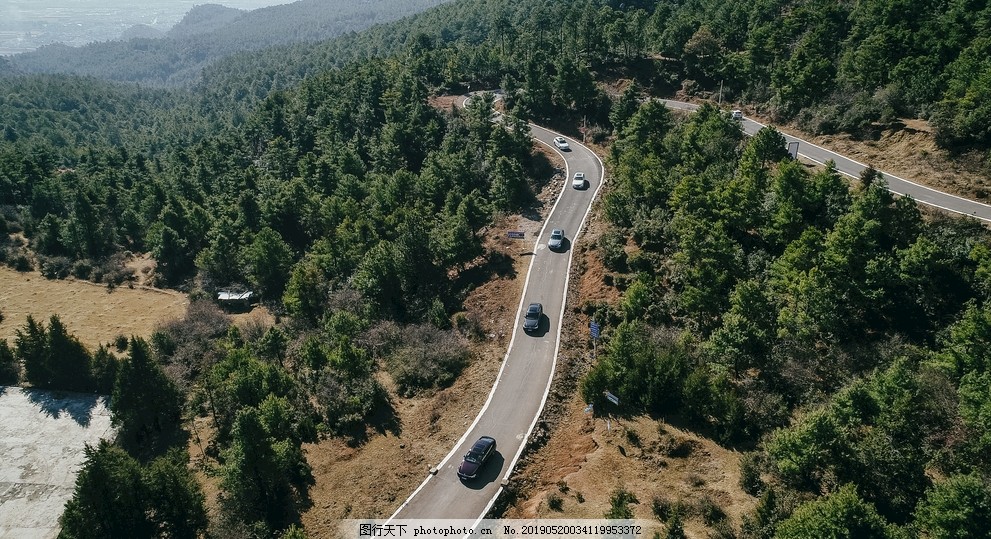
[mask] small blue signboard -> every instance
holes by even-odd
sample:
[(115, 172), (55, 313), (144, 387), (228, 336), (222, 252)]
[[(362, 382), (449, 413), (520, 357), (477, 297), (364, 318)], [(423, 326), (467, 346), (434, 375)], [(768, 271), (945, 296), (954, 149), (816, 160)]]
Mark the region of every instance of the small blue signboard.
[(598, 339), (600, 336), (600, 325), (593, 320), (590, 324), (590, 329), (591, 335), (593, 339)]
[(508, 237), (512, 239), (524, 239), (525, 237), (525, 232), (521, 231), (509, 231), (508, 233)]
[(608, 391), (606, 391), (605, 394), (606, 399), (616, 405), (619, 405), (619, 398), (615, 395)]

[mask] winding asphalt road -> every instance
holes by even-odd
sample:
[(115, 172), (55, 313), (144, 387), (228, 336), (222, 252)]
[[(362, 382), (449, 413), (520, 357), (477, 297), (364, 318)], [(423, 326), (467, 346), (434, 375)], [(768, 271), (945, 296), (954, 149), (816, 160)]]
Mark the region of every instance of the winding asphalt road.
[[(967, 215), (986, 222), (991, 222), (991, 206), (939, 191), (899, 177), (881, 170), (890, 191), (898, 195), (913, 197), (917, 202), (955, 213)], [(804, 140), (782, 133), (788, 143), (799, 142), (798, 151), (799, 156), (819, 164), (824, 164), (830, 160), (834, 161), (838, 172), (859, 180), (860, 174), (868, 166)], [(744, 117), (742, 124), (745, 134), (753, 135), (766, 125)], [(695, 110), (699, 105), (671, 100), (660, 100), (669, 108), (681, 110)]]
[[(452, 450), (389, 519), (478, 519), (485, 515), (494, 503), (520, 455), (545, 403), (555, 367), (573, 244), (582, 228), (604, 178), (602, 162), (593, 152), (573, 139), (568, 139), (571, 151), (559, 151), (566, 163), (566, 177), (559, 196), (537, 238), (527, 238), (524, 242), (533, 242), (530, 265), (507, 354), (488, 399), (473, 423)], [(485, 435), (497, 439), (497, 452), (473, 481), (462, 481), (456, 474), (462, 456), (479, 437)], [(537, 333), (525, 334), (521, 327), (521, 312), (531, 302), (543, 303), (544, 315)], [(567, 240), (562, 250), (551, 252), (546, 246), (550, 231), (557, 228), (564, 229)], [(555, 150), (553, 139), (557, 134), (531, 124), (533, 138)], [(571, 176), (580, 171), (585, 173), (588, 186), (583, 190), (572, 189)]]
[[(566, 177), (559, 196), (534, 243), (527, 279), (517, 313), (513, 334), (497, 380), (485, 404), (470, 427), (450, 452), (389, 519), (480, 519), (488, 512), (499, 495), (515, 465), (546, 401), (555, 366), (572, 254), (572, 245), (585, 223), (593, 201), (605, 179), (601, 160), (590, 150), (572, 139), (568, 139), (571, 151), (560, 152), (566, 163)], [(991, 206), (937, 191), (882, 171), (891, 191), (899, 195), (909, 195), (921, 203), (991, 222)], [(474, 481), (463, 481), (455, 474), (462, 456), (479, 437), (484, 435), (494, 437), (498, 443), (497, 452)], [(798, 156), (820, 164), (833, 160), (839, 172), (858, 179), (865, 165), (803, 140), (782, 133), (788, 142), (799, 142)], [(545, 315), (538, 332), (528, 335), (521, 330), (521, 311), (531, 302), (543, 303)], [(550, 229), (564, 228), (568, 240), (563, 251), (554, 253), (545, 247)], [(534, 139), (552, 148), (555, 133), (531, 124)], [(577, 171), (585, 172), (589, 184), (586, 190), (571, 189), (570, 177)], [(765, 126), (758, 122), (744, 118), (742, 124), (745, 133), (751, 136)], [(698, 105), (670, 100), (661, 100), (671, 109), (695, 110)]]

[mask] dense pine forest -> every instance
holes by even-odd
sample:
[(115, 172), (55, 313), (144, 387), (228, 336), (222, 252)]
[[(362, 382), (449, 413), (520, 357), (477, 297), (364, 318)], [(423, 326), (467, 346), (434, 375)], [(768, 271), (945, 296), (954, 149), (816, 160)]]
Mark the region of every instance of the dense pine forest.
[[(604, 322), (603, 358), (580, 383), (587, 402), (598, 402), (605, 387), (629, 396), (623, 413), (681, 417), (701, 433), (744, 453), (742, 489), (761, 500), (739, 529), (722, 532), (742, 537), (984, 537), (991, 526), (991, 240), (977, 222), (921, 211), (911, 199), (893, 197), (873, 169), (852, 184), (829, 167), (814, 172), (787, 158), (781, 135), (770, 128), (747, 140), (737, 122), (712, 104), (682, 118), (647, 98), (681, 93), (749, 106), (814, 133), (847, 132), (863, 138), (906, 117), (928, 119), (945, 147), (956, 152), (989, 152), (991, 7), (985, 2), (824, 1), (578, 2), (475, 0), (451, 2), (410, 18), (332, 40), (242, 53), (209, 65), (194, 86), (164, 89), (61, 74), (18, 74), (15, 61), (0, 66), (0, 261), (19, 269), (122, 286), (131, 278), (122, 261), (131, 253), (152, 253), (158, 285), (190, 292), (190, 313), (145, 338), (125, 338), (93, 351), (84, 349), (57, 318), (27, 322), (13, 343), (0, 342), (1, 381), (110, 394), (118, 441), (91, 448), (62, 522), (65, 537), (151, 536), (300, 537), (299, 519), (313, 478), (301, 444), (334, 436), (358, 445), (389, 424), (396, 399), (450, 385), (466, 365), (479, 328), (461, 303), (473, 286), (503, 271), (506, 262), (483, 248), (479, 231), (499, 216), (528, 209), (553, 168), (530, 144), (528, 120), (575, 133), (584, 120), (591, 138), (606, 148), (612, 181), (602, 201), (609, 230), (596, 245), (622, 301), (579, 306)], [(194, 417), (209, 417), (221, 511), (208, 517), (186, 450)], [(252, 288), (280, 319), (271, 329), (240, 330), (208, 299), (225, 287)], [(497, 87), (505, 91), (506, 116), (494, 123), (492, 96), (472, 100), (467, 110), (434, 108), (431, 97)], [(382, 372), (395, 382), (395, 395), (378, 382)], [(626, 83), (620, 96), (605, 91), (620, 79)]]

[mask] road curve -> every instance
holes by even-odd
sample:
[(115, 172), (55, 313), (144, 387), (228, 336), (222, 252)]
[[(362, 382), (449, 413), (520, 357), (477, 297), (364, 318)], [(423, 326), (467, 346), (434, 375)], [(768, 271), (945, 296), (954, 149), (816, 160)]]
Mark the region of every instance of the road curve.
[[(991, 206), (940, 191), (880, 170), (888, 184), (888, 189), (897, 195), (910, 196), (920, 203), (956, 213), (970, 216), (986, 222), (991, 222)], [(834, 161), (838, 172), (859, 180), (860, 174), (868, 166), (799, 138), (782, 133), (788, 143), (797, 142), (799, 156), (819, 164), (824, 164), (830, 160)], [(744, 117), (742, 124), (745, 134), (753, 135), (766, 125)], [(695, 110), (699, 105), (671, 100), (660, 100), (669, 108), (680, 110)]]
[[(486, 402), (472, 424), (452, 449), (389, 519), (480, 519), (487, 513), (497, 498), (517, 461), (546, 401), (556, 362), (573, 245), (585, 223), (592, 204), (605, 178), (601, 160), (590, 150), (569, 137), (570, 151), (560, 152), (566, 163), (566, 177), (557, 200), (533, 245), (530, 265), (514, 324), (512, 337), (499, 374)], [(911, 196), (920, 203), (991, 222), (991, 206), (942, 192), (881, 171), (892, 193)], [(479, 437), (484, 435), (495, 437), (499, 449), (476, 480), (464, 482), (455, 474), (462, 456)], [(799, 156), (820, 164), (832, 160), (840, 173), (857, 179), (867, 166), (804, 140), (782, 133), (788, 143), (799, 142)], [(531, 302), (543, 303), (545, 316), (539, 332), (529, 335), (521, 330), (521, 311)], [(566, 251), (554, 253), (546, 248), (547, 238), (553, 228), (564, 228), (568, 241)], [(533, 139), (554, 149), (553, 138), (559, 134), (531, 124)], [(570, 177), (577, 171), (585, 172), (589, 184), (586, 190), (571, 189)], [(698, 105), (670, 100), (660, 100), (671, 109), (696, 110)], [(746, 134), (752, 135), (765, 126), (758, 122), (744, 118), (742, 126)]]
[[(559, 134), (531, 124), (533, 138), (560, 153), (566, 162), (566, 176), (559, 195), (537, 238), (526, 238), (519, 246), (532, 245), (531, 259), (508, 350), (497, 378), (486, 402), (470, 427), (452, 449), (389, 519), (478, 519), (484, 516), (495, 502), (519, 457), (545, 403), (555, 367), (573, 247), (604, 179), (603, 163), (593, 152), (573, 139), (568, 138), (571, 150), (562, 152), (553, 147), (553, 138)], [(497, 452), (475, 480), (464, 482), (456, 474), (462, 456), (479, 437), (485, 435), (497, 439)], [(528, 335), (521, 330), (521, 312), (531, 302), (543, 303), (544, 315), (539, 331)], [(564, 228), (567, 240), (564, 251), (552, 252), (546, 246), (550, 230)], [(571, 176), (578, 171), (585, 173), (589, 185), (583, 190), (572, 189)]]

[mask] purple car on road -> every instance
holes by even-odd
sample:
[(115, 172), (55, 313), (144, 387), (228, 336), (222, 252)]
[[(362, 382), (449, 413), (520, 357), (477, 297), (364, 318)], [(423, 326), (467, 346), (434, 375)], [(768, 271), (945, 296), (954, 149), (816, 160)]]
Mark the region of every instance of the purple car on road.
[(494, 438), (482, 435), (465, 456), (463, 461), (459, 467), (457, 473), (460, 478), (467, 480), (475, 478), (483, 465), (491, 456), (495, 452), (496, 446), (496, 442)]

